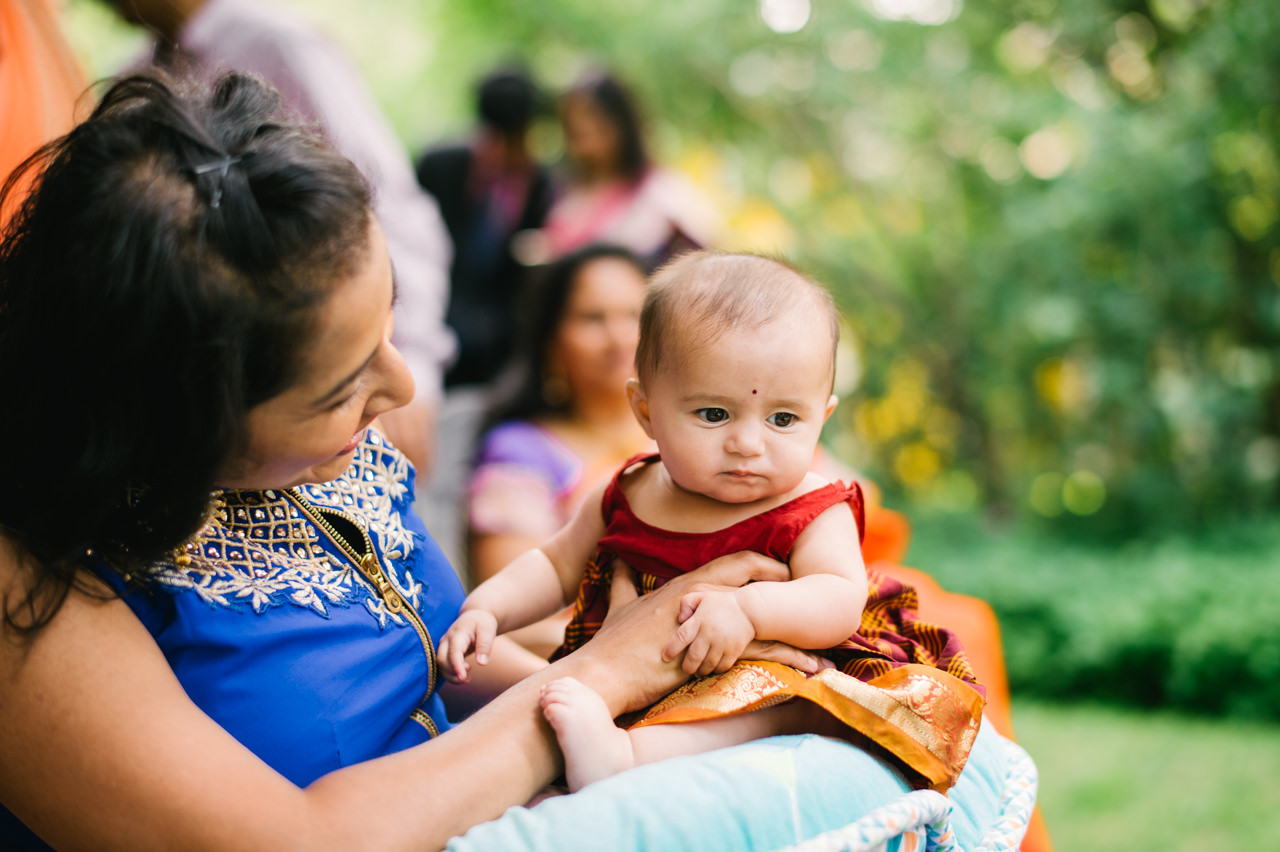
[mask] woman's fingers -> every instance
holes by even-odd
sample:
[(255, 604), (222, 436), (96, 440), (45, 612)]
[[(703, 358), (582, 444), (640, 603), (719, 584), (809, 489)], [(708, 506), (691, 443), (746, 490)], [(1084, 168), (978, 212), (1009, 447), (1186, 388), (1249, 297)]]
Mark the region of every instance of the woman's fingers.
[(789, 568), (783, 563), (753, 551), (739, 551), (718, 558), (683, 576), (694, 581), (732, 587), (739, 587), (753, 581), (785, 581), (791, 579)]
[(744, 660), (759, 660), (776, 662), (791, 666), (808, 674), (814, 674), (823, 669), (833, 667), (830, 661), (782, 642), (753, 640), (744, 651), (740, 658)]

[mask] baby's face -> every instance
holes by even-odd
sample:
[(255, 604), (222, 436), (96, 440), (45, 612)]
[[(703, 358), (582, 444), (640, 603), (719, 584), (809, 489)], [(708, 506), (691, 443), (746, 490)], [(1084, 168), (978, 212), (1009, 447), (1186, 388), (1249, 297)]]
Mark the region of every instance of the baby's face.
[(812, 464), (822, 425), (837, 401), (830, 393), (832, 363), (831, 340), (824, 327), (805, 312), (797, 312), (754, 330), (729, 330), (709, 344), (692, 342), (637, 389), (633, 401), (638, 417), (656, 443), (670, 477), (681, 488), (726, 503), (741, 504), (783, 495), (801, 483)]

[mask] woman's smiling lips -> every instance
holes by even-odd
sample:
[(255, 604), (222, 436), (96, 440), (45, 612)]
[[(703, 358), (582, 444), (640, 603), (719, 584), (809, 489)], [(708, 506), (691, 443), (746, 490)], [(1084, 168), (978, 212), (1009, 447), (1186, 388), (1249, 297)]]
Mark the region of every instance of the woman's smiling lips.
[(353, 452), (361, 442), (372, 420), (370, 420), (361, 426), (359, 430), (354, 434), (349, 442), (334, 455), (341, 456)]

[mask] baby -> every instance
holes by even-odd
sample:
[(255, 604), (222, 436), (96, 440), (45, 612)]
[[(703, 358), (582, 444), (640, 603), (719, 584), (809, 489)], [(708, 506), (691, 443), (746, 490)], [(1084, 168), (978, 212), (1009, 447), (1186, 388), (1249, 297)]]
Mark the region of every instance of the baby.
[[(692, 690), (742, 697), (745, 682), (756, 683), (761, 666), (774, 666), (772, 680), (785, 684), (713, 712), (697, 699), (686, 685), (628, 731), (617, 727), (599, 696), (570, 678), (545, 686), (541, 706), (564, 751), (569, 788), (574, 790), (633, 765), (777, 734), (810, 731), (883, 740), (860, 719), (864, 712), (850, 696), (868, 687), (854, 675), (831, 669), (812, 679), (778, 664), (738, 662), (752, 640), (775, 640), (803, 649), (852, 648), (853, 656), (883, 656), (879, 646), (856, 637), (868, 598), (868, 576), (858, 547), (862, 506), (859, 486), (831, 483), (811, 470), (822, 426), (834, 409), (834, 357), (838, 334), (838, 314), (827, 292), (782, 262), (756, 256), (698, 252), (681, 257), (654, 275), (642, 315), (636, 374), (626, 389), (634, 413), (659, 453), (631, 460), (608, 484), (597, 488), (569, 524), (539, 548), (526, 552), (467, 597), (458, 619), (440, 643), (439, 657), (447, 678), (467, 680), (469, 653), (483, 666), (496, 635), (538, 620), (576, 599), (575, 619), (566, 632), (567, 651), (589, 638), (606, 613), (610, 565), (615, 555), (638, 573), (641, 592), (723, 554), (751, 548), (788, 563), (792, 579), (688, 594), (681, 600), (680, 625), (666, 651), (670, 659), (684, 653), (684, 671), (704, 676)], [(896, 659), (876, 673), (919, 659)]]

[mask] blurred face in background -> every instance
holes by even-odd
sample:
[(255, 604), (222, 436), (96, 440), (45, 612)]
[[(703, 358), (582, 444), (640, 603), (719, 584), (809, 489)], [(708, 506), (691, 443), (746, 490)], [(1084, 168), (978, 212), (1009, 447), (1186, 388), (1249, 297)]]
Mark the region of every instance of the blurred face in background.
[(548, 353), (548, 363), (551, 369), (566, 380), (571, 399), (576, 402), (591, 396), (600, 397), (614, 394), (621, 401), (625, 401), (625, 384), (634, 373), (634, 361), (639, 332), (639, 318), (645, 294), (645, 277), (634, 265), (620, 258), (602, 257), (588, 263), (579, 270), (566, 304), (565, 312)]
[(586, 179), (597, 179), (607, 177), (619, 169), (619, 150), (621, 142), (619, 130), (605, 113), (589, 98), (584, 95), (576, 95), (566, 99), (562, 109), (562, 117), (566, 154)]

